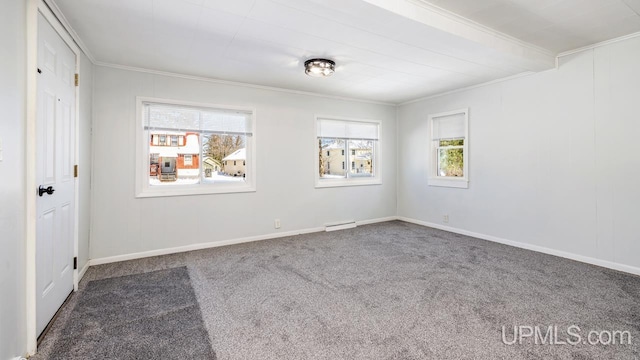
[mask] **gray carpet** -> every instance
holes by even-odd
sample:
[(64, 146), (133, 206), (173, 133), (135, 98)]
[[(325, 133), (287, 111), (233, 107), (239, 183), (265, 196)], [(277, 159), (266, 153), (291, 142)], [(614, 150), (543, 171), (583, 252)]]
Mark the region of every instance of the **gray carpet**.
[(49, 359), (215, 359), (188, 274), (186, 266), (171, 269), (92, 281), (88, 283), (71, 314), (70, 318), (54, 345)]
[[(393, 221), (329, 233), (316, 233), (92, 267), (43, 342), (37, 359), (47, 359), (69, 316), (70, 308), (87, 294), (89, 281), (176, 267), (187, 266), (213, 349), (219, 359), (638, 359), (640, 355), (640, 277), (568, 260), (398, 221)], [(631, 331), (632, 345), (536, 345), (531, 341), (506, 346), (501, 339), (502, 326), (515, 326), (558, 326), (560, 339), (568, 326), (578, 325), (584, 337), (591, 330)]]

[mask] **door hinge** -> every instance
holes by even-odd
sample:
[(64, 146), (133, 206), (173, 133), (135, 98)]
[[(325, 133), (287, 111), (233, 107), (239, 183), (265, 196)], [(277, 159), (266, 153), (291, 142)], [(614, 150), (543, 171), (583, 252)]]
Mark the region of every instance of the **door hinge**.
[(73, 262), (73, 268), (75, 271), (78, 267), (77, 266), (77, 257), (74, 257)]
[(79, 86), (79, 74), (76, 73), (75, 76), (75, 85), (76, 87)]
[(78, 165), (74, 165), (74, 178), (77, 178), (78, 176)]

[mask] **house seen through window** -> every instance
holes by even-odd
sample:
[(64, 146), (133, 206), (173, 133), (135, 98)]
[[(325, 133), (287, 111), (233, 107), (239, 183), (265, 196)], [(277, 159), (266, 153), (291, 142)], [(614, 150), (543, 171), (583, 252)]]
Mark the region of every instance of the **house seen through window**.
[(248, 167), (253, 159), (247, 158), (247, 149), (253, 147), (252, 120), (252, 113), (247, 111), (147, 102), (143, 102), (143, 132), (146, 139), (146, 184), (142, 184), (145, 189), (164, 188), (178, 188), (195, 185), (220, 186), (244, 185), (251, 171)]
[(318, 165), (318, 181), (320, 186), (331, 186), (330, 184), (337, 184), (339, 180), (347, 181), (354, 180), (379, 179), (379, 171), (377, 167), (378, 153), (379, 122), (332, 119), (326, 119), (318, 118), (317, 123)]
[(431, 159), (432, 165), (431, 174), (428, 180), (429, 185), (457, 187), (468, 187), (468, 133), (467, 126), (468, 118), (466, 109), (443, 113), (429, 116), (431, 127)]

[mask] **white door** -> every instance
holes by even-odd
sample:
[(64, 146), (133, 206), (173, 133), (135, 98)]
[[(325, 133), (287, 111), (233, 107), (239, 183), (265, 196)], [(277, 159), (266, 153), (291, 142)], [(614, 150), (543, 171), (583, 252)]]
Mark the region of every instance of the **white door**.
[(41, 188), (50, 189), (49, 193), (40, 191), (37, 200), (36, 280), (37, 334), (41, 333), (68, 296), (73, 291), (75, 180), (74, 176), (75, 152), (75, 55), (43, 16), (39, 14), (38, 24), (37, 127), (37, 180)]

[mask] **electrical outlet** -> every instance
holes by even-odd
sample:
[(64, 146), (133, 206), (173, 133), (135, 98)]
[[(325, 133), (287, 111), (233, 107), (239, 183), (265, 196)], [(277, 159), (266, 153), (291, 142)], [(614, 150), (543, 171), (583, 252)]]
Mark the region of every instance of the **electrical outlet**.
[(448, 223), (449, 221), (449, 215), (444, 215), (443, 217), (443, 221), (444, 223)]
[(282, 226), (281, 225), (280, 219), (275, 219), (274, 222), (274, 226), (277, 230), (278, 229)]

